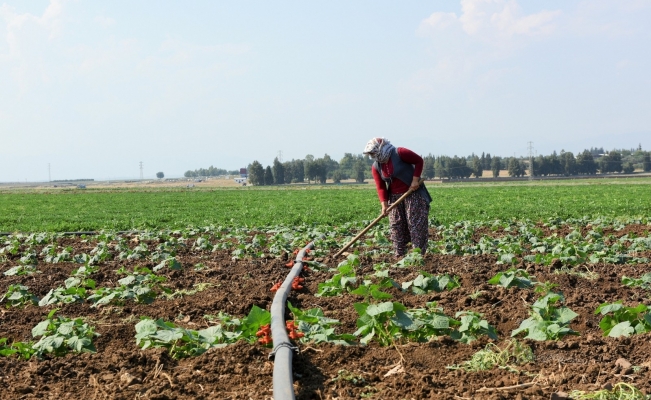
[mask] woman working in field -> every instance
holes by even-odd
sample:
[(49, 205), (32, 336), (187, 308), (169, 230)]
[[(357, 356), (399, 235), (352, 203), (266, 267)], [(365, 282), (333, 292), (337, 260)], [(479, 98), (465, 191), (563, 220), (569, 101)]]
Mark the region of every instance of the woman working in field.
[(411, 188), (415, 191), (407, 197), (403, 202), (389, 212), (391, 239), (393, 243), (396, 258), (406, 255), (408, 242), (412, 242), (412, 248), (419, 248), (423, 254), (427, 248), (428, 236), (428, 217), (431, 199), (430, 195), (424, 185), (418, 185), (424, 163), (422, 158), (411, 150), (401, 147), (395, 148), (386, 138), (373, 138), (367, 144), (363, 153), (368, 155), (375, 161), (372, 167), (372, 171), (382, 209), (382, 213), (386, 215), (388, 207), (392, 204)]

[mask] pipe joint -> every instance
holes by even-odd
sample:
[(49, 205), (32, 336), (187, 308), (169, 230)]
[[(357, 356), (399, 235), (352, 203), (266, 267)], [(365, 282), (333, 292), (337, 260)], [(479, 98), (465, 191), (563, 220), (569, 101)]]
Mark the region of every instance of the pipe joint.
[(272, 352), (268, 356), (270, 360), (274, 360), (277, 351), (281, 348), (286, 348), (296, 354), (299, 354), (299, 349), (297, 346), (293, 346), (290, 342), (281, 342), (275, 346)]

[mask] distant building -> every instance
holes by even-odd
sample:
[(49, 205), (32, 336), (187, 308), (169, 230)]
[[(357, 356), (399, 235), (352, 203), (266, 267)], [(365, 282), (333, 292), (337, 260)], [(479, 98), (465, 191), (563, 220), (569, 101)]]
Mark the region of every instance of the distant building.
[(242, 177), (238, 178), (234, 178), (234, 181), (239, 184), (243, 184), (241, 185), (246, 186), (247, 182), (247, 178), (245, 177)]
[(248, 177), (247, 168), (240, 168), (240, 177), (242, 178), (246, 178)]

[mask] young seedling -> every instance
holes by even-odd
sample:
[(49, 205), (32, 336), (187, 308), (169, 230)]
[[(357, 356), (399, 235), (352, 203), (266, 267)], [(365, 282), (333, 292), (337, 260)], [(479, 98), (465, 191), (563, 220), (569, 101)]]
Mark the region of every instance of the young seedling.
[(9, 285), (7, 291), (0, 299), (0, 303), (6, 301), (6, 308), (24, 306), (30, 304), (38, 304), (38, 298), (29, 292), (27, 286), (17, 284)]
[(457, 327), (457, 329), (450, 334), (452, 338), (466, 344), (478, 339), (478, 336), (485, 335), (494, 340), (498, 340), (497, 332), (494, 326), (490, 325), (485, 319), (482, 319), (483, 314), (471, 311), (462, 311), (455, 314), (455, 318), (460, 318), (461, 325)]
[(548, 292), (545, 296), (539, 299), (531, 306), (530, 317), (526, 319), (521, 323), (520, 327), (514, 330), (511, 335), (513, 337), (523, 332), (527, 332), (526, 339), (530, 339), (542, 341), (547, 340), (557, 340), (569, 334), (576, 335), (579, 333), (569, 328), (570, 321), (579, 315), (566, 307), (556, 305), (564, 302), (564, 298), (561, 293)]
[(446, 274), (435, 276), (426, 272), (422, 271), (414, 280), (405, 282), (402, 285), (402, 290), (407, 291), (410, 287), (414, 294), (419, 295), (426, 294), (432, 291), (441, 292), (445, 290), (449, 291), (460, 286), (459, 277)]
[(627, 307), (623, 305), (621, 301), (613, 303), (603, 303), (596, 309), (595, 314), (599, 314), (604, 315), (599, 325), (605, 336), (614, 337), (619, 337), (623, 336), (627, 337), (633, 334), (645, 333), (651, 331), (651, 313), (647, 312), (648, 308), (645, 304), (641, 304), (636, 307)]
[(488, 281), (488, 283), (494, 285), (498, 285), (506, 288), (517, 287), (523, 289), (529, 288), (533, 287), (535, 277), (530, 275), (523, 269), (518, 269), (512, 268), (505, 271), (499, 272)]
[(393, 265), (395, 267), (424, 266), (424, 259), (420, 249), (416, 248), (407, 253), (402, 259)]
[(70, 351), (79, 352), (97, 352), (91, 340), (98, 336), (93, 327), (84, 322), (82, 318), (71, 319), (61, 316), (53, 317), (59, 309), (54, 309), (48, 314), (47, 319), (36, 325), (32, 330), (32, 336), (35, 338), (42, 337), (33, 347), (36, 356), (40, 358), (45, 354), (51, 354), (55, 356), (62, 356), (66, 354)]
[(347, 345), (356, 340), (355, 336), (348, 334), (336, 334), (334, 325), (340, 324), (338, 320), (326, 317), (320, 308), (314, 308), (303, 311), (294, 307), (288, 301), (287, 306), (294, 316), (294, 321), (286, 321), (289, 323), (291, 322), (293, 327), (296, 327), (295, 332), (305, 334), (300, 340), (305, 343), (312, 342), (317, 343), (321, 343), (325, 342), (342, 345)]
[(625, 276), (622, 277), (622, 284), (626, 286), (633, 287), (639, 287), (645, 289), (651, 289), (651, 272), (643, 275), (639, 278), (633, 278)]

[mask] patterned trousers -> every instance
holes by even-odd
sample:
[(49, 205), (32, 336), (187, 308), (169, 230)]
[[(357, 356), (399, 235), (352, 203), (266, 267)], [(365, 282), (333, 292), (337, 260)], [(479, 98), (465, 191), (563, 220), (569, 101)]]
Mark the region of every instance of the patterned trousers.
[[(429, 205), (425, 199), (417, 193), (411, 193), (404, 201), (391, 211), (389, 215), (390, 225), (391, 239), (393, 243), (395, 255), (400, 258), (406, 254), (408, 242), (412, 242), (412, 247), (421, 249), (423, 255), (427, 249), (428, 237), (428, 223)], [(389, 205), (392, 204), (400, 198), (402, 194), (391, 194)]]

